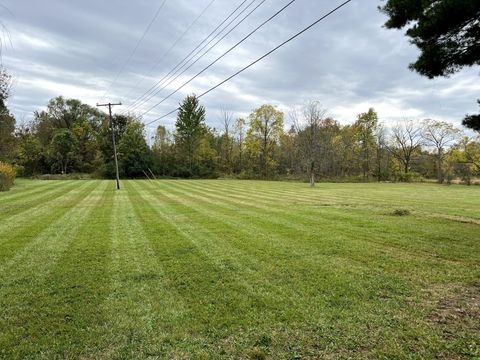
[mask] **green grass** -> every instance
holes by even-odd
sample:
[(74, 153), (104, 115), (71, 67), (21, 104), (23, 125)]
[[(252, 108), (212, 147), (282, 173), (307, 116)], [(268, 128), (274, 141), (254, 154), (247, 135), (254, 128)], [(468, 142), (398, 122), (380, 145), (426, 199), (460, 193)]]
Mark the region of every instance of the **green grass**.
[(115, 192), (113, 181), (33, 181), (21, 180), (10, 192), (0, 194), (0, 359), (320, 359), (367, 359), (480, 358), (480, 187), (442, 186), (431, 184), (319, 184), (314, 190), (301, 183), (238, 181), (122, 181), (123, 189)]

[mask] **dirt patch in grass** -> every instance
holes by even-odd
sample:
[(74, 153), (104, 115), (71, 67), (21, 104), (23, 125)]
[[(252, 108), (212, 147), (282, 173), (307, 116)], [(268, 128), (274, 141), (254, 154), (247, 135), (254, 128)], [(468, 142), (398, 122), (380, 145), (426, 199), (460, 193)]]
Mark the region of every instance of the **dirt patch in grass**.
[(449, 350), (453, 350), (457, 354), (461, 354), (465, 357), (458, 358), (475, 358), (480, 357), (480, 283), (477, 283), (472, 286), (446, 285), (436, 288), (432, 293), (432, 310), (427, 320), (441, 329), (442, 337), (448, 345)]

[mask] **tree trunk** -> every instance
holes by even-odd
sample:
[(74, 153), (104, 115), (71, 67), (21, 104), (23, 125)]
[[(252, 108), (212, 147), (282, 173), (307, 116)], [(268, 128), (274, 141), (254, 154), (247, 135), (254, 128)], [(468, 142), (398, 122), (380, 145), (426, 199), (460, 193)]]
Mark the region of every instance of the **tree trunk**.
[(314, 187), (315, 185), (315, 172), (314, 170), (315, 166), (315, 162), (313, 161), (311, 161), (310, 166), (310, 187)]
[(440, 149), (437, 156), (437, 178), (439, 183), (441, 184), (444, 182), (444, 178), (442, 164), (442, 154)]

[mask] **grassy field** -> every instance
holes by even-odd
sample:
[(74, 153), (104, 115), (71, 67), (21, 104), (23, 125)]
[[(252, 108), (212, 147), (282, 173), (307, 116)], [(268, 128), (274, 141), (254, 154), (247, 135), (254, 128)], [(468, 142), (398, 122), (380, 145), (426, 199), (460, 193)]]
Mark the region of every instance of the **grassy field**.
[(367, 359), (480, 358), (480, 187), (442, 186), (431, 184), (319, 184), (314, 190), (301, 183), (238, 181), (122, 181), (123, 190), (116, 192), (112, 181), (20, 181), (10, 192), (0, 194), (0, 359), (322, 359), (363, 358)]

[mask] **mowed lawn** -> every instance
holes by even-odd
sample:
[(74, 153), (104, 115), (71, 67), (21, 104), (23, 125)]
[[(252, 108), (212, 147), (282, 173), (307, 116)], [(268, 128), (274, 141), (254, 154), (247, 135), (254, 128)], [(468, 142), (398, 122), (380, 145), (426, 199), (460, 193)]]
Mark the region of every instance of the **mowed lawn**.
[(347, 359), (416, 359), (425, 358), (464, 359), (480, 357), (480, 187), (442, 186), (431, 184), (318, 184), (315, 189), (300, 183), (240, 181), (122, 181), (122, 190), (117, 192), (113, 181), (20, 181), (9, 193), (0, 193), (0, 359)]

